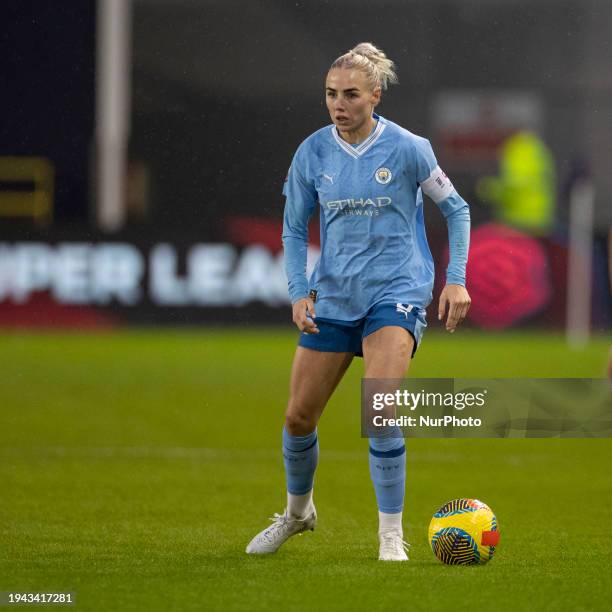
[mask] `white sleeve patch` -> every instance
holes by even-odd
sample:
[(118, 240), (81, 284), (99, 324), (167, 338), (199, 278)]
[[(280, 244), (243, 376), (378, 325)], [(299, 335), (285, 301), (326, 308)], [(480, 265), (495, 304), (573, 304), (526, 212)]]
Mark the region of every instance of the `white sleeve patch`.
[(439, 166), (436, 166), (427, 179), (421, 183), (422, 190), (426, 194), (437, 204), (438, 204), (450, 196), (454, 189), (454, 188), (450, 180)]

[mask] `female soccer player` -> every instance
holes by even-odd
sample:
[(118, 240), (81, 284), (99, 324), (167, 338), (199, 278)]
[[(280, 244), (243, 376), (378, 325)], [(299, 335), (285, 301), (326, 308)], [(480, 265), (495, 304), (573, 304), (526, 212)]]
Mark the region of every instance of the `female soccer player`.
[[(326, 78), (326, 102), (333, 124), (317, 131), (300, 145), (292, 161), (283, 192), (286, 197), (283, 234), (286, 268), (294, 321), (301, 332), (293, 363), (289, 397), (282, 438), (287, 484), (287, 509), (247, 545), (247, 554), (273, 553), (291, 536), (315, 527), (317, 516), (312, 497), (314, 477), (319, 455), (317, 424), (325, 406), (355, 355), (364, 357), (365, 378), (402, 379), (426, 328), (425, 309), (431, 300), (434, 277), (433, 260), (426, 241), (423, 212), (423, 191), (437, 204), (447, 221), (450, 249), (447, 283), (439, 298), (438, 317), (442, 320), (447, 310), (446, 329), (452, 333), (467, 313), (471, 300), (465, 288), (465, 271), (469, 242), (469, 208), (438, 165), (429, 142), (373, 112), (388, 84), (397, 82), (393, 62), (371, 43), (362, 43), (333, 62)], [(401, 527), (405, 485), (405, 446), (402, 437), (370, 437), (369, 461), (379, 512), (379, 560), (408, 560)], [(321, 256), (308, 282), (306, 277), (307, 227), (317, 203), (320, 207)]]

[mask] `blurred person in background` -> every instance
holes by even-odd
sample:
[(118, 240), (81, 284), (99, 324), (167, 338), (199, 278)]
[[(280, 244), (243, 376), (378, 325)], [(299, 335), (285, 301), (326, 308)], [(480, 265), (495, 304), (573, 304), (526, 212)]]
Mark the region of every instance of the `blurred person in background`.
[(501, 223), (526, 231), (533, 235), (546, 236), (553, 230), (555, 221), (556, 187), (556, 175), (553, 157), (547, 146), (536, 134), (526, 131), (520, 131), (506, 139), (500, 148), (500, 174), (496, 177), (484, 177), (479, 180), (476, 188), (479, 198), (486, 203), (493, 205), (494, 218)]
[[(313, 500), (314, 475), (319, 455), (317, 424), (327, 402), (355, 356), (363, 356), (366, 379), (398, 379), (404, 377), (426, 326), (425, 310), (432, 298), (434, 267), (424, 231), (423, 192), (438, 205), (448, 224), (450, 251), (447, 281), (439, 299), (438, 318), (442, 319), (448, 311), (445, 328), (452, 333), (466, 315), (471, 301), (465, 286), (470, 222), (469, 208), (438, 165), (429, 141), (374, 113), (384, 88), (397, 81), (393, 62), (371, 43), (362, 43), (333, 62), (326, 79), (326, 103), (333, 123), (315, 132), (300, 145), (292, 161), (283, 192), (286, 197), (283, 236), (286, 267), (294, 321), (301, 333), (294, 360), (282, 439), (287, 483), (287, 506), (283, 514), (275, 514), (271, 525), (255, 536), (245, 551), (250, 554), (274, 553), (290, 536), (315, 528), (317, 516)], [(379, 560), (407, 561), (402, 525), (405, 484), (405, 444), (400, 430), (369, 438), (369, 464), (379, 511)], [(309, 219), (319, 204), (321, 213), (321, 256), (309, 281), (305, 275)]]

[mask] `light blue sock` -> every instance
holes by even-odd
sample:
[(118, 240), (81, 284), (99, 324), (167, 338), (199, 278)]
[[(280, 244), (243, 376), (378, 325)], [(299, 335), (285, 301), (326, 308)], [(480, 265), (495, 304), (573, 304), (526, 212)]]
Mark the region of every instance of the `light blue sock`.
[(369, 439), (370, 444), (369, 455), (370, 474), (374, 485), (378, 507), (380, 512), (392, 514), (402, 512), (404, 503), (406, 468), (406, 456), (404, 440), (400, 437), (374, 437)]
[(317, 429), (305, 436), (291, 436), (283, 427), (283, 455), (285, 467), (288, 492), (294, 495), (303, 495), (309, 492), (313, 488), (314, 474), (318, 463), (319, 451)]

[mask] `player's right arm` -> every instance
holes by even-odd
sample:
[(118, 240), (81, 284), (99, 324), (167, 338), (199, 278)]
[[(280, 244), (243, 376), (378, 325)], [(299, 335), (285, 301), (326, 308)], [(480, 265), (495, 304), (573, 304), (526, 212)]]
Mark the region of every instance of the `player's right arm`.
[(318, 328), (314, 322), (315, 314), (314, 302), (308, 297), (308, 282), (306, 276), (306, 272), (308, 237), (308, 223), (315, 209), (318, 197), (313, 181), (309, 179), (309, 166), (306, 148), (303, 143), (298, 149), (294, 157), (284, 184), (283, 193), (286, 198), (284, 214), (282, 240), (283, 241), (285, 269), (288, 281), (289, 296), (293, 307), (293, 321), (301, 331), (308, 333), (318, 333)]
[(319, 333), (319, 330), (314, 320), (316, 315), (313, 301), (309, 298), (302, 298), (293, 304), (293, 321), (301, 331), (308, 333)]

